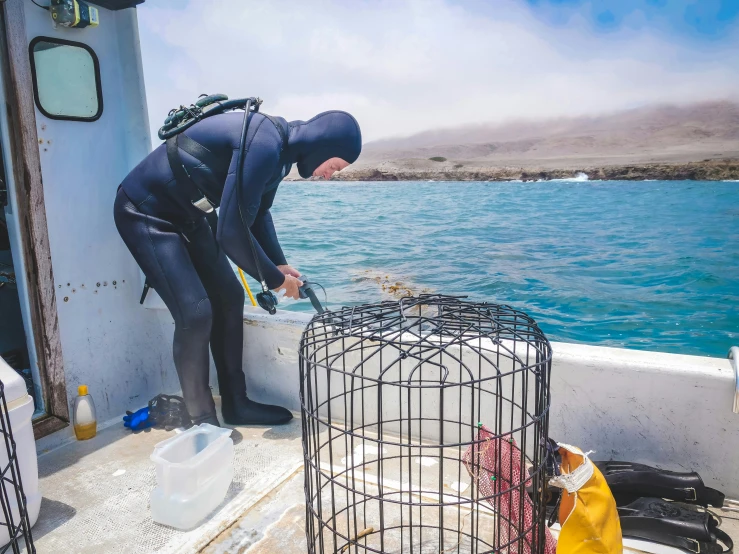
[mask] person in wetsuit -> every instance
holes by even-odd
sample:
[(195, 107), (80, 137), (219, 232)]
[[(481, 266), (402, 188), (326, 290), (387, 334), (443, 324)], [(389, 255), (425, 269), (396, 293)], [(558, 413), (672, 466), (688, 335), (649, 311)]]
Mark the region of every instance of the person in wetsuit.
[[(118, 189), (114, 209), (115, 222), (121, 236), (150, 283), (168, 307), (175, 321), (173, 356), (184, 399), (193, 422), (219, 424), (209, 386), (209, 343), (216, 368), (224, 421), (235, 425), (287, 423), (293, 415), (283, 407), (261, 404), (248, 398), (242, 364), (244, 291), (228, 261), (230, 259), (254, 278), (259, 277), (246, 226), (250, 228), (264, 281), (271, 290), (285, 289), (287, 297), (298, 298), (299, 274), (287, 262), (276, 235), (270, 211), (279, 183), (296, 163), (301, 177), (320, 176), (326, 178), (357, 160), (361, 150), (361, 134), (358, 122), (349, 113), (329, 110), (307, 121), (292, 121), (250, 112), (240, 191), (236, 189), (236, 170), (244, 112), (229, 112), (205, 118), (180, 134), (174, 150), (186, 172), (209, 202), (195, 204), (183, 179), (177, 179), (170, 165), (173, 153), (162, 143), (129, 173)], [(206, 214), (202, 206), (220, 206), (219, 214)], [(187, 148), (189, 140), (195, 141), (195, 149)], [(191, 152), (202, 154), (198, 160)]]

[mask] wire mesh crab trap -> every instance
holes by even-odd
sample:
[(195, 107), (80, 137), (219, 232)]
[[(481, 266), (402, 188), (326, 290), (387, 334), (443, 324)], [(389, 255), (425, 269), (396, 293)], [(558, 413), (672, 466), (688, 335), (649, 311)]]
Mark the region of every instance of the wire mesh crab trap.
[(36, 553), (31, 533), (31, 527), (28, 515), (26, 497), (23, 490), (20, 468), (18, 462), (16, 443), (14, 439), (4, 389), (4, 384), (0, 381), (0, 432), (2, 444), (0, 450), (0, 554), (7, 552), (20, 553)]
[(384, 553), (554, 553), (554, 541), (545, 524), (545, 491), (551, 347), (532, 318), (514, 308), (437, 295), (424, 296), (327, 312), (314, 318), (301, 336), (300, 367), (308, 552), (315, 553), (373, 552)]

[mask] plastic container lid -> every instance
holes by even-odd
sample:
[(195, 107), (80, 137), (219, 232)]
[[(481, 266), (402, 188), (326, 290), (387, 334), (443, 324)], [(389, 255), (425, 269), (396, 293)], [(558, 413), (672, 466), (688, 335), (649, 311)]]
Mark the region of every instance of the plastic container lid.
[(78, 395), (80, 396), (84, 396), (88, 394), (88, 389), (87, 385), (80, 385), (78, 388)]
[(7, 405), (19, 399), (24, 399), (28, 394), (25, 382), (23, 378), (0, 357), (0, 380), (3, 384), (6, 401)]

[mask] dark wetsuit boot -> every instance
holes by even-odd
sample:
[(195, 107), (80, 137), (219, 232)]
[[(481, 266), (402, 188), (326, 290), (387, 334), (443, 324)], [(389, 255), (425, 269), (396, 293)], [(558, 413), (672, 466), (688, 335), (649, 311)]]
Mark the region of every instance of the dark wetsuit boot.
[(239, 399), (228, 393), (221, 396), (222, 402), (222, 413), (225, 422), (234, 425), (278, 425), (285, 424), (292, 420), (293, 416), (291, 412), (285, 408), (279, 406), (263, 404), (248, 399), (245, 395)]

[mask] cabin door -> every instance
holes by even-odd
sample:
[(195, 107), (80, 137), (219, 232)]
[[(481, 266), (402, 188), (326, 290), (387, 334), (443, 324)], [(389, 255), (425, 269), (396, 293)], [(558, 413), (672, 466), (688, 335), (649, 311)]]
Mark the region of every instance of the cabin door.
[(147, 337), (157, 337), (158, 321), (139, 306), (138, 268), (118, 235), (113, 220), (113, 205), (118, 185), (131, 168), (149, 152), (151, 148), (138, 40), (136, 9), (99, 9), (99, 25), (79, 29), (53, 25), (50, 12), (27, 0), (0, 0), (2, 74), (1, 139), (8, 193), (0, 222), (0, 351), (27, 378), (37, 400), (37, 421), (33, 424), (38, 438), (69, 423), (69, 406), (81, 383), (91, 387), (102, 418), (116, 416), (162, 387), (162, 376), (151, 377), (162, 341), (148, 344)]
[[(8, 183), (9, 179), (3, 154), (0, 158), (0, 344), (0, 357), (23, 377), (29, 394), (33, 397), (35, 405), (34, 416), (38, 418), (44, 414), (44, 403), (40, 385), (40, 379), (34, 349), (29, 347), (28, 337), (32, 337), (32, 330), (28, 310), (24, 309), (27, 305), (27, 289), (23, 271), (24, 266), (17, 221), (9, 196)], [(0, 143), (4, 154), (7, 134), (2, 132)]]

